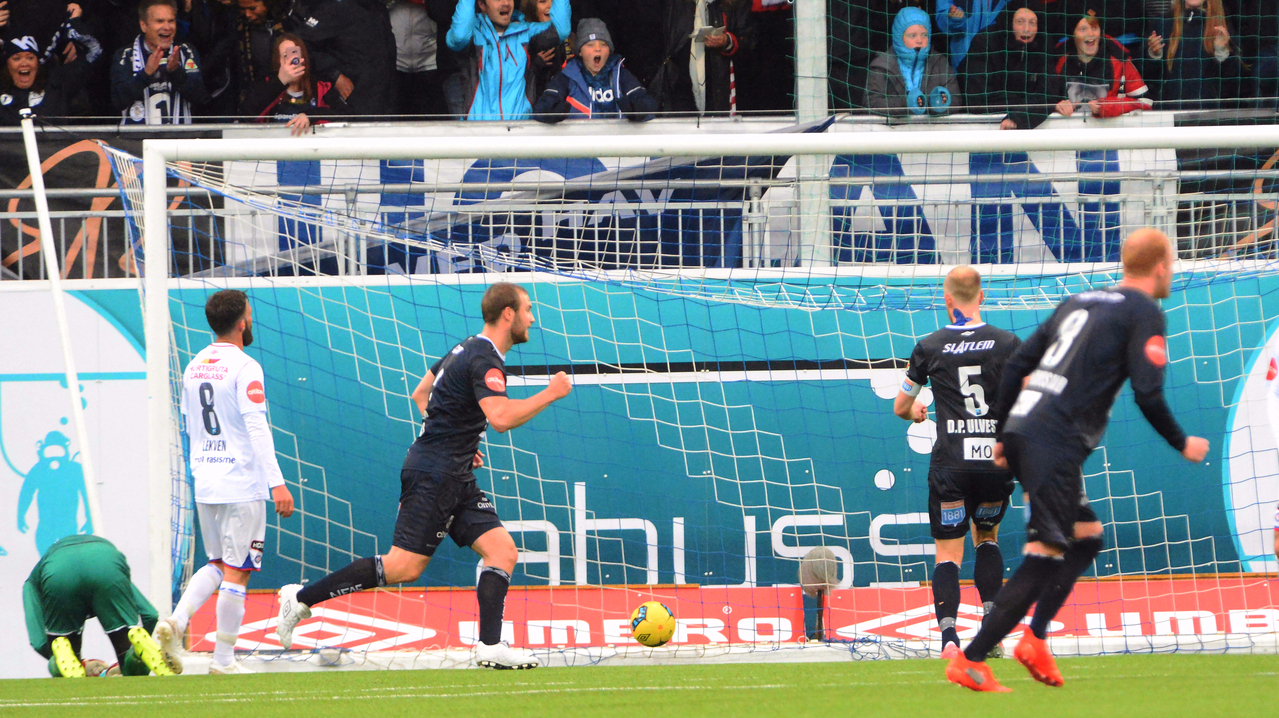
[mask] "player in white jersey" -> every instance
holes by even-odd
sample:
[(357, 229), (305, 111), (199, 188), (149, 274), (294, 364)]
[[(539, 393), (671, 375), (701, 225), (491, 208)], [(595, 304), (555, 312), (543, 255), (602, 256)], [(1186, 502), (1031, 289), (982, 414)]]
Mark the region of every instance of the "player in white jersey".
[(155, 636), (169, 660), (181, 652), (182, 638), (192, 615), (217, 591), (215, 648), (210, 673), (247, 673), (233, 652), (243, 617), (246, 586), (251, 572), (260, 570), (266, 523), (264, 501), (273, 500), (277, 514), (287, 518), (293, 513), (293, 498), (285, 485), (275, 454), (272, 436), (267, 420), (263, 370), (243, 349), (252, 343), (252, 313), (244, 291), (222, 289), (206, 301), (206, 319), (218, 339), (195, 356), (184, 371), (181, 407), (189, 443), (190, 465), (201, 532), (209, 563), (193, 575), (172, 616), (156, 624)]
[[(1270, 340), (1268, 350), (1270, 355), (1267, 376), (1267, 380), (1269, 384), (1267, 394), (1267, 406), (1269, 423), (1277, 445), (1279, 447), (1279, 331)], [(1274, 522), (1274, 551), (1277, 559), (1279, 559), (1279, 506), (1277, 506)]]

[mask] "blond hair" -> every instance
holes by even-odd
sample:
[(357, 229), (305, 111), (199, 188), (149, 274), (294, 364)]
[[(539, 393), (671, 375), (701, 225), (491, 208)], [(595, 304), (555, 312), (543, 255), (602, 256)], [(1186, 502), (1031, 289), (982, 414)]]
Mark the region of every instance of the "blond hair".
[(975, 269), (969, 266), (960, 266), (953, 269), (947, 274), (943, 284), (944, 293), (952, 298), (955, 303), (965, 305), (973, 304), (978, 298), (981, 292), (981, 276)]

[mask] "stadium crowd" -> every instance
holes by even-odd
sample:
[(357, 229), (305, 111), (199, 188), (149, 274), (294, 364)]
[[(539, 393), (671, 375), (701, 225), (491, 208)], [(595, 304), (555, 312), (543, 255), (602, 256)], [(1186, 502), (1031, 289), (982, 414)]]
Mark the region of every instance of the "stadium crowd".
[[(288, 122), (298, 133), (325, 117), (558, 121), (568, 118), (694, 116), (794, 111), (794, 18), (787, 0), (350, 0), (0, 0), (0, 29), (7, 68), (0, 76), (0, 123), (13, 125), (27, 106), (46, 117), (94, 117), (127, 124), (179, 124), (200, 121)], [(1032, 128), (1054, 112), (1110, 117), (1145, 108), (1210, 109), (1260, 103), (1279, 94), (1279, 0), (827, 0), (831, 109), (907, 117), (973, 112), (1005, 113), (1004, 128)]]

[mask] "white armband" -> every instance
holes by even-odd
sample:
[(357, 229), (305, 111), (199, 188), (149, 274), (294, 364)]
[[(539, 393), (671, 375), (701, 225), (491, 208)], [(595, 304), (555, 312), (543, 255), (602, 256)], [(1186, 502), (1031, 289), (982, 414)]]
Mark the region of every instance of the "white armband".
[(908, 396), (915, 397), (919, 395), (923, 388), (923, 384), (915, 384), (908, 378), (903, 381), (901, 388), (901, 391)]

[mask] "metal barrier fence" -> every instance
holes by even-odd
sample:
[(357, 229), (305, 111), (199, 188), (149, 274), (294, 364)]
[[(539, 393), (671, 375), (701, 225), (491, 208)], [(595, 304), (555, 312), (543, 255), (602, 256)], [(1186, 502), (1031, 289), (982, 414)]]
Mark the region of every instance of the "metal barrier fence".
[[(1184, 259), (1223, 257), (1270, 258), (1277, 254), (1273, 235), (1279, 201), (1273, 149), (1244, 148), (1212, 156), (1184, 156), (1168, 151), (1150, 163), (1127, 161), (1122, 171), (1059, 171), (1077, 165), (1073, 160), (1043, 172), (982, 174), (973, 162), (929, 156), (924, 171), (837, 176), (786, 169), (772, 177), (609, 180), (607, 188), (625, 198), (578, 200), (582, 192), (601, 192), (590, 176), (560, 181), (391, 183), (330, 181), (323, 186), (277, 186), (273, 162), (256, 191), (284, 196), (320, 196), (324, 209), (382, 223), (404, 239), (382, 242), (351, 230), (286, 228), (279, 218), (226, 210), (217, 196), (171, 188), (170, 196), (183, 198), (170, 213), (175, 275), (246, 274), (446, 273), (513, 269), (512, 254), (523, 254), (554, 270), (792, 266), (799, 256), (801, 233), (817, 226), (835, 264), (938, 262), (1052, 262), (1061, 259), (1050, 245), (1071, 243), (1057, 224), (1044, 230), (1026, 220), (1057, 212), (1072, 217), (1085, 244), (1090, 233), (1109, 238), (1140, 225), (1155, 225), (1173, 234)], [(137, 276), (128, 215), (123, 210), (118, 190), (99, 174), (95, 188), (51, 184), (55, 240), (65, 277), (115, 278)], [(0, 189), (0, 223), (0, 279), (43, 279), (30, 189)], [(775, 121), (657, 121), (638, 128), (602, 122), (577, 124), (576, 133), (750, 132), (794, 130), (788, 122)], [(118, 133), (107, 139), (127, 149), (146, 136), (273, 136), (286, 130), (206, 126)], [(441, 123), (431, 127), (377, 124), (324, 130), (354, 138), (419, 133), (476, 135), (473, 123)], [(1109, 121), (1127, 126), (1169, 126), (1183, 121), (1172, 113), (1147, 113)], [(530, 123), (505, 126), (505, 132), (527, 135), (530, 141), (563, 130)], [(46, 164), (66, 142), (89, 143), (54, 132), (41, 138)], [(831, 131), (883, 130), (880, 120), (842, 120)], [(415, 195), (426, 198), (423, 206), (381, 205), (382, 195)], [(990, 117), (959, 117), (934, 127), (990, 126)], [(996, 188), (1001, 184), (1028, 183), (1032, 179), (1052, 196)], [(814, 191), (825, 199), (817, 206), (800, 200)], [(1050, 120), (1049, 125), (1076, 126), (1073, 120)], [(414, 239), (427, 236), (438, 241), (429, 247)], [(375, 164), (360, 177), (378, 177)], [(1246, 127), (1228, 128), (1246, 139)], [(1113, 187), (1101, 194), (1086, 185)], [(498, 199), (467, 200), (470, 194)], [(0, 143), (14, 138), (0, 130)]]
[[(169, 212), (175, 238), (187, 237), (174, 254), (175, 275), (292, 273), (305, 266), (310, 274), (327, 256), (343, 260), (319, 273), (356, 274), (385, 271), (420, 274), (511, 270), (511, 254), (530, 253), (551, 269), (569, 271), (585, 266), (608, 269), (645, 269), (713, 266), (720, 257), (735, 256), (733, 267), (789, 266), (795, 262), (799, 241), (796, 203), (786, 199), (772, 200), (748, 195), (732, 203), (682, 202), (675, 211), (665, 202), (633, 202), (620, 209), (583, 202), (512, 202), (499, 209), (489, 202), (479, 211), (457, 206), (433, 214), (437, 228), (430, 235), (449, 244), (444, 250), (423, 250), (416, 241), (384, 247), (376, 242), (371, 265), (368, 240), (354, 235), (329, 238), (227, 266), (224, 232), (210, 230), (209, 223), (237, 216), (220, 209), (177, 208)], [(1090, 205), (1104, 204), (1115, 231), (1124, 234), (1139, 225), (1165, 226), (1175, 232), (1180, 256), (1186, 260), (1225, 257), (1275, 258), (1274, 229), (1279, 192), (1190, 193), (1149, 196), (1087, 197), (1053, 202), (1075, 216), (1087, 215)], [(962, 230), (928, 262), (964, 263), (976, 259), (964, 245), (976, 242), (971, 225), (984, 219), (1016, 221), (1045, 205), (1041, 197), (1001, 197), (952, 200), (881, 199), (865, 194), (854, 199), (831, 199), (832, 254), (839, 265), (901, 260), (938, 238), (926, 232), (917, 214), (948, 218)], [(64, 277), (122, 278), (137, 275), (126, 214), (121, 208), (93, 211), (55, 211), (51, 216)], [(35, 239), (36, 216), (32, 210), (0, 215), (0, 241), (8, 248), (21, 241), (25, 248), (0, 273), (1, 280), (46, 278)], [(699, 241), (663, 244), (647, 241), (626, 220), (638, 215), (649, 218), (645, 236), (697, 237)], [(1020, 262), (1052, 261), (1046, 249), (1019, 244), (1013, 259)], [(728, 247), (722, 226), (726, 220), (740, 224), (740, 250)], [(759, 189), (793, 197), (796, 181), (763, 182)], [(1236, 175), (1238, 182), (1273, 180), (1273, 172)], [(375, 195), (401, 187), (371, 185), (360, 194)], [(1160, 177), (1158, 185), (1176, 187), (1182, 176)], [(869, 183), (831, 180), (831, 185), (855, 188)], [(480, 241), (460, 230), (473, 227), (483, 229)], [(871, 234), (876, 242), (855, 251), (855, 244)], [(880, 229), (859, 230), (858, 223), (880, 225)], [(342, 191), (307, 189), (314, 194)]]

